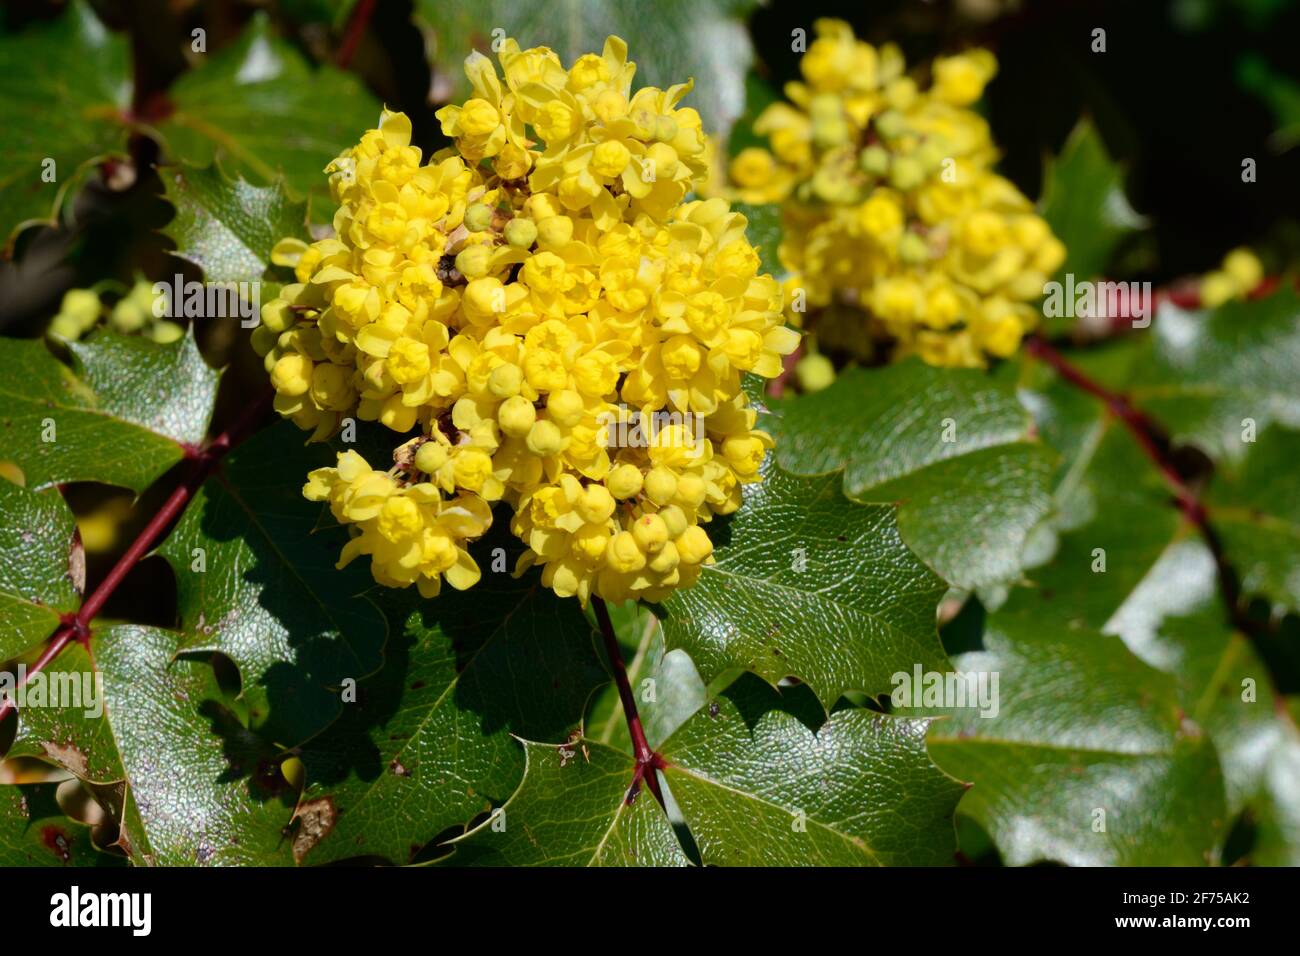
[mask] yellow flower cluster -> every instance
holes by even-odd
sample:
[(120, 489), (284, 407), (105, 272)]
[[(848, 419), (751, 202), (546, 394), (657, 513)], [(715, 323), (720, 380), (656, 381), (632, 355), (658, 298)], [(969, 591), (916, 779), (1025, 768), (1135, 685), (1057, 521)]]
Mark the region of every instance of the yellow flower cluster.
[(739, 507), (742, 484), (755, 481), (770, 443), (740, 387), (742, 374), (776, 377), (799, 336), (783, 324), (781, 283), (759, 271), (759, 257), (745, 236), (746, 220), (722, 199), (688, 200), (705, 171), (705, 141), (696, 111), (677, 106), (691, 84), (633, 92), (625, 42), (611, 36), (600, 55), (583, 55), (566, 70), (553, 51), (505, 42), (499, 56), (503, 76), (482, 54), (465, 61), (474, 96), (437, 114), (454, 145), (423, 162), (405, 115), (391, 112), (327, 168), (337, 209), (333, 239), (279, 242), (272, 258), (295, 270), (297, 280), (264, 306), (253, 344), (265, 358), (280, 413), (324, 440), (349, 416), (380, 422), (403, 437), (391, 468), (375, 469), (353, 451), (309, 476), (305, 496), (325, 502), (354, 535), (340, 563), (368, 554), (376, 581), (436, 595), (442, 580), (463, 589), (480, 578), (465, 545), (488, 529), (496, 501), (513, 510), (512, 529), (526, 546), (516, 572), (538, 563), (544, 583), (563, 596), (657, 599), (694, 582), (713, 549), (700, 523)]
[[(808, 326), (814, 347), (860, 359), (916, 354), (935, 365), (982, 366), (992, 357), (1010, 356), (1035, 322), (1044, 284), (1064, 261), (1065, 248), (1014, 185), (991, 170), (996, 154), (986, 122), (971, 108), (997, 69), (991, 53), (978, 50), (935, 60), (928, 89), (907, 75), (901, 52), (891, 45), (879, 49), (856, 39), (847, 23), (823, 18), (815, 23), (817, 35), (800, 62), (803, 80), (786, 85), (787, 102), (771, 104), (758, 118), (753, 129), (769, 139), (771, 150), (754, 147), (741, 151), (729, 164), (730, 193), (748, 202), (782, 202), (784, 235), (780, 250), (791, 318)], [(799, 368), (800, 378), (813, 387), (829, 383), (830, 362), (816, 354)]]
[(59, 339), (71, 341), (80, 339), (98, 325), (103, 317), (107, 316), (107, 327), (123, 334), (140, 334), (162, 344), (173, 342), (184, 336), (184, 328), (180, 324), (154, 316), (154, 307), (157, 297), (154, 292), (154, 283), (139, 278), (125, 296), (121, 296), (112, 306), (106, 305), (94, 289), (72, 289), (65, 293), (58, 313), (50, 323), (49, 334)]
[(1212, 308), (1232, 300), (1244, 299), (1264, 280), (1264, 268), (1256, 254), (1247, 247), (1238, 247), (1226, 255), (1219, 269), (1206, 274), (1201, 280), (1199, 289), (1201, 305)]

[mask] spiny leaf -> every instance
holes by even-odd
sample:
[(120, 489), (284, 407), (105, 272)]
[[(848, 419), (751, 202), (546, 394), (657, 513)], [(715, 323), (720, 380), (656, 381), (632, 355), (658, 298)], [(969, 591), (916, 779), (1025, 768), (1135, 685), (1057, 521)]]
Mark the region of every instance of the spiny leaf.
[(176, 572), (178, 607), (187, 651), (216, 651), (228, 656), (239, 668), (251, 723), (273, 739), (291, 746), (319, 731), (341, 713), (339, 690), (344, 679), (359, 680), (380, 668), (387, 629), (381, 612), (363, 594), (375, 586), (360, 563), (340, 572), (334, 566), (346, 537), (336, 525), (316, 531), (322, 507), (304, 499), (300, 490), (309, 470), (334, 463), (334, 452), (324, 445), (303, 446), (303, 432), (283, 421), (246, 441), (224, 461), (220, 478), (208, 479), (160, 551)]
[[(152, 627), (116, 625), (94, 631), (93, 659), (80, 644), (73, 644), (58, 658), (57, 669), (68, 689), (75, 679), (83, 695), (71, 705), (20, 708), (17, 734), (9, 756), (39, 757), (62, 767), (82, 779), (97, 783), (125, 782), (127, 805), (123, 822), (123, 842), (134, 863), (150, 865), (272, 865), (292, 863), (290, 842), (283, 831), (293, 812), (292, 790), (280, 772), (278, 758), (237, 721), (208, 663), (178, 658), (179, 635)], [(83, 690), (101, 681), (90, 696)]]
[(951, 816), (964, 787), (938, 770), (925, 753), (926, 721), (889, 716), (855, 708), (838, 710), (822, 723), (811, 695), (791, 687), (780, 693), (750, 677), (741, 677), (714, 705), (700, 712), (664, 743), (662, 755), (669, 765), (664, 775), (706, 865), (942, 865), (950, 863), (956, 848)]
[(983, 650), (960, 655), (954, 662), (957, 672), (998, 675), (996, 716), (974, 707), (944, 709), (925, 707), (919, 712), (949, 716), (931, 727), (928, 739), (930, 755), (946, 772), (974, 783), (958, 810), (976, 820), (994, 839), (1006, 864), (1019, 866), (1047, 859), (1073, 865), (1202, 865), (1213, 862), (1227, 826), (1222, 773), (1209, 737), (1182, 712), (1173, 680), (1135, 659), (1118, 639), (1085, 629), (1070, 630), (996, 613), (986, 621)]
[(770, 426), (777, 436), (776, 457), (782, 467), (802, 476), (844, 469), (844, 494), (857, 501), (899, 505), (898, 523), (904, 542), (944, 579), (968, 589), (1006, 580), (1020, 571), (1027, 533), (1048, 511), (1047, 481), (1052, 467), (1052, 452), (1030, 437), (1030, 420), (1011, 388), (976, 370), (935, 369), (913, 360), (881, 369), (845, 371), (828, 389), (783, 404)]
[(756, 0), (660, 0), (651, 16), (636, 5), (602, 0), (535, 0), (527, 5), (502, 0), (417, 0), (416, 13), (437, 38), (436, 62), (455, 85), (452, 100), (459, 103), (469, 92), (461, 65), (467, 52), (476, 47), (487, 51), (499, 28), (523, 47), (546, 46), (556, 51), (566, 68), (582, 54), (600, 53), (607, 36), (616, 35), (628, 41), (630, 58), (639, 65), (633, 86), (650, 85), (664, 89), (693, 77), (696, 87), (683, 104), (698, 109), (707, 131), (724, 137), (745, 106), (745, 77), (754, 55), (742, 20), (758, 5)]
[(1079, 280), (1091, 280), (1104, 274), (1113, 253), (1124, 237), (1145, 225), (1145, 219), (1134, 211), (1125, 195), (1122, 168), (1112, 160), (1094, 125), (1085, 119), (1074, 129), (1059, 156), (1049, 163), (1045, 173), (1041, 205), (1043, 214), (1056, 236), (1066, 245), (1067, 257), (1057, 277), (1071, 272)]
[(0, 246), (5, 246), (19, 228), (28, 223), (55, 220), (62, 204), (91, 165), (111, 155), (124, 155), (128, 131), (123, 116), (132, 99), (127, 38), (110, 33), (82, 0), (75, 0), (61, 16), (50, 23), (33, 25), (19, 33), (0, 36)]
[(458, 842), (452, 862), (458, 865), (517, 866), (686, 866), (688, 862), (665, 814), (648, 794), (627, 805), (624, 799), (634, 769), (630, 756), (599, 742), (580, 740), (559, 746), (525, 742), (527, 768), (519, 789), (492, 818)]
[(311, 241), (306, 228), (307, 205), (295, 202), (286, 195), (280, 183), (262, 187), (240, 179), (229, 179), (217, 164), (205, 169), (181, 166), (160, 171), (167, 197), (175, 208), (175, 216), (162, 232), (175, 242), (175, 255), (201, 267), (207, 282), (233, 282), (261, 280), (271, 268), (270, 253), (279, 238), (290, 237)]
[(848, 689), (877, 693), (888, 688), (891, 674), (919, 662), (942, 667), (944, 656), (936, 635), (934, 609), (945, 587), (903, 544), (890, 506), (852, 504), (841, 495), (839, 474), (798, 479), (768, 461), (762, 483), (746, 487), (743, 507), (730, 518), (715, 519), (709, 530), (716, 546), (716, 563), (704, 569), (696, 586), (676, 592), (662, 607), (666, 646), (686, 650), (707, 685), (729, 669), (749, 669), (773, 683), (793, 674), (812, 687), (827, 709)]
[(379, 120), (380, 105), (355, 78), (328, 65), (314, 70), (292, 45), (274, 36), (265, 13), (258, 12), (239, 41), (211, 55), (206, 63), (181, 77), (169, 91), (175, 110), (157, 127), (170, 158), (206, 167), (219, 155), (229, 169), (268, 184), (280, 176), (300, 195), (327, 190), (323, 167)]
[(0, 478), (0, 661), (15, 658), (55, 631), (62, 614), (77, 610), (79, 598), (70, 570), (69, 562), (76, 528), (73, 517), (56, 488), (34, 493)]
[(609, 679), (595, 654), (591, 627), (574, 601), (557, 598), (531, 574), (517, 580), (504, 573), (491, 573), (466, 593), (447, 589), (431, 602), (397, 594), (387, 602), (396, 637), (389, 641), (384, 669), (358, 687), (357, 702), (345, 704), (341, 720), (301, 749), (308, 779), (302, 805), (328, 807), (337, 822), (302, 861), (312, 865), (355, 856), (380, 857), (403, 864), (443, 830), (466, 825), (476, 814), (507, 799), (523, 775), (523, 755), (511, 735), (561, 742), (580, 724), (583, 709), (595, 688)]
[(30, 488), (71, 481), (96, 481), (141, 491), (183, 457), (186, 446), (202, 442), (211, 416), (219, 375), (205, 363), (191, 334), (165, 346), (141, 337), (101, 332), (85, 342), (71, 343), (72, 368), (58, 361), (40, 340), (0, 339), (0, 460), (9, 460), (21, 467)]
[[(670, 736), (661, 749), (664, 780), (706, 865), (913, 865), (948, 863), (956, 846), (950, 817), (963, 787), (937, 770), (925, 753), (925, 722), (852, 709), (837, 711), (828, 720), (812, 693), (798, 687), (779, 693), (747, 674)], [(683, 857), (671, 840), (667, 817), (643, 789), (629, 806), (624, 799), (632, 773), (632, 758), (597, 742), (584, 740), (559, 748), (528, 744), (528, 769), (523, 783), (501, 813), (456, 843), (455, 864), (682, 864)]]

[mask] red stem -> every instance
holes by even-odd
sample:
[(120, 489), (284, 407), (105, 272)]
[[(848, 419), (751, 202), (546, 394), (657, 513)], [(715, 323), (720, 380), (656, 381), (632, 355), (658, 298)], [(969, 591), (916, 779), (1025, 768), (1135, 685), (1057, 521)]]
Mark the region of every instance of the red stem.
[(1198, 525), (1204, 522), (1204, 509), (1196, 496), (1186, 484), (1169, 455), (1159, 427), (1146, 415), (1134, 407), (1126, 396), (1108, 389), (1071, 364), (1055, 349), (1040, 337), (1034, 336), (1026, 340), (1026, 351), (1052, 366), (1066, 381), (1103, 402), (1111, 413), (1126, 426), (1146, 455), (1155, 465), (1171, 489), (1187, 517)]
[[(179, 516), (224, 455), (251, 432), (270, 408), (273, 393), (268, 390), (247, 407), (235, 423), (199, 448), (185, 446), (185, 454), (191, 465), (188, 474), (170, 495), (75, 614), (64, 615), (60, 627), (51, 637), (41, 654), (24, 675), (23, 682), (46, 667), (74, 640), (88, 646), (92, 621), (128, 574), (144, 556), (148, 554), (167, 528)], [(12, 697), (0, 701), (0, 721), (17, 707)]]
[[(1227, 557), (1220, 538), (1210, 521), (1204, 504), (1183, 478), (1169, 452), (1169, 447), (1161, 429), (1152, 419), (1134, 407), (1126, 396), (1109, 390), (1085, 374), (1039, 336), (1026, 339), (1026, 351), (1053, 367), (1064, 380), (1099, 399), (1123, 423), (1158, 470), (1170, 488), (1185, 518), (1196, 528), (1214, 559), (1221, 598), (1226, 607), (1230, 625), (1250, 640), (1264, 664), (1269, 668), (1269, 656), (1263, 646), (1261, 628), (1248, 614), (1243, 605), (1240, 579)], [(1269, 670), (1274, 686), (1278, 685), (1277, 676)]]
[(636, 706), (631, 686), (622, 655), (606, 605), (601, 598), (593, 596), (592, 600), (595, 613), (604, 641), (606, 653), (611, 665), (633, 745), (636, 767), (633, 778), (625, 799), (630, 804), (635, 798), (643, 779), (659, 803), (663, 803), (655, 770), (660, 769), (665, 765), (661, 757), (650, 748)]
[(360, 0), (351, 16), (342, 42), (336, 54), (336, 63), (339, 68), (344, 69), (350, 64), (375, 8), (376, 0)]

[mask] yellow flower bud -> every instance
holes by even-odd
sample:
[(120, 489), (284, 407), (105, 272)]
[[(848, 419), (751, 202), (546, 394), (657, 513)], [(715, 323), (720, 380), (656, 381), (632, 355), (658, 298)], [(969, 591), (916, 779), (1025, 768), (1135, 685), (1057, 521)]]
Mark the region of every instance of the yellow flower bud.
[(671, 501), (676, 493), (677, 485), (677, 479), (673, 472), (663, 467), (654, 467), (646, 474), (644, 482), (644, 490), (647, 497), (652, 501), (660, 505), (666, 504)]
[(545, 420), (538, 420), (533, 425), (526, 436), (526, 444), (530, 451), (543, 457), (556, 454), (563, 448), (564, 438), (559, 428), (552, 422)]
[[(536, 421), (536, 410), (533, 403), (522, 396), (516, 395), (505, 400), (498, 410), (497, 416), (502, 432), (512, 437), (521, 438), (528, 436)], [(554, 452), (546, 452), (542, 454), (549, 454)]]
[(417, 451), (414, 460), (415, 467), (426, 474), (434, 474), (445, 464), (450, 455), (449, 448), (436, 441), (431, 440), (423, 443)]
[(307, 356), (296, 353), (285, 354), (278, 360), (271, 372), (271, 382), (276, 391), (285, 395), (294, 396), (305, 394), (311, 386), (311, 378), (313, 370), (313, 364)]
[(696, 565), (705, 561), (713, 552), (713, 544), (704, 529), (696, 524), (685, 530), (674, 542), (679, 555), (682, 562), (691, 565)]
[(606, 478), (606, 486), (615, 499), (629, 499), (635, 497), (641, 490), (643, 482), (641, 470), (631, 464), (624, 463), (615, 467)]

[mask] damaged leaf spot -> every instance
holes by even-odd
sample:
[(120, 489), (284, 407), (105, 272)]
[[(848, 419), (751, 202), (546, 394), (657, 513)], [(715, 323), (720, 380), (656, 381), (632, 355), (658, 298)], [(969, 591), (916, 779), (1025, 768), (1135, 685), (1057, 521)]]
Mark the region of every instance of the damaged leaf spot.
[(295, 819), (299, 825), (293, 840), (292, 850), (295, 861), (300, 864), (303, 858), (317, 843), (331, 832), (335, 824), (338, 814), (332, 798), (327, 796), (306, 802), (300, 805), (295, 815)]

